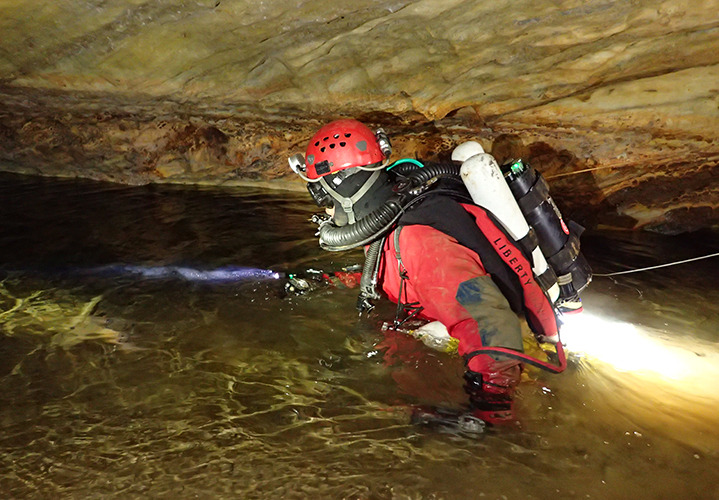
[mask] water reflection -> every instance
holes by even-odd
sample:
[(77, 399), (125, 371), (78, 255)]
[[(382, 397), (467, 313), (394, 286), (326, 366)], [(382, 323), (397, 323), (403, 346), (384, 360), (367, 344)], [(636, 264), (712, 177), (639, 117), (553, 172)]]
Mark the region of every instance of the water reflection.
[[(462, 363), (458, 358), (434, 352), (410, 338), (382, 335), (378, 323), (394, 315), (391, 304), (380, 304), (376, 317), (359, 321), (354, 311), (355, 290), (326, 288), (304, 297), (285, 297), (278, 282), (268, 280), (213, 284), (180, 280), (80, 274), (75, 270), (110, 264), (212, 266), (238, 265), (262, 269), (335, 268), (359, 261), (360, 255), (321, 253), (307, 221), (312, 209), (303, 195), (255, 190), (182, 189), (169, 187), (137, 188), (3, 176), (0, 311), (0, 489), (10, 498), (62, 496), (70, 497), (409, 498), (711, 498), (719, 496), (716, 380), (719, 296), (711, 261), (661, 272), (595, 279), (584, 303), (600, 328), (595, 333), (579, 330), (635, 361), (671, 353), (653, 372), (616, 364), (581, 345), (574, 351), (567, 373), (555, 376), (528, 368), (517, 400), (521, 426), (470, 438), (416, 427), (409, 423), (408, 404), (460, 405)], [(718, 245), (713, 236), (670, 238), (596, 233), (585, 238), (586, 254), (599, 273), (690, 257)], [(632, 346), (628, 339), (631, 328), (651, 344)], [(678, 373), (679, 360), (690, 363)]]

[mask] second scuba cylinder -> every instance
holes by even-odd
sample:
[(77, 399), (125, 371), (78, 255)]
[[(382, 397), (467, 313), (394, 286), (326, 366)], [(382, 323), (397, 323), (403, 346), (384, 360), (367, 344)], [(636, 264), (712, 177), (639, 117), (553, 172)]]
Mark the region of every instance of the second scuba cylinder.
[(539, 245), (549, 264), (557, 275), (560, 288), (560, 301), (576, 300), (577, 294), (591, 281), (592, 274), (590, 266), (580, 251), (579, 237), (585, 228), (571, 221), (565, 223), (560, 212), (549, 194), (549, 188), (543, 177), (530, 166), (521, 160), (507, 162), (501, 168), (507, 183), (517, 203), (527, 222), (536, 232)]

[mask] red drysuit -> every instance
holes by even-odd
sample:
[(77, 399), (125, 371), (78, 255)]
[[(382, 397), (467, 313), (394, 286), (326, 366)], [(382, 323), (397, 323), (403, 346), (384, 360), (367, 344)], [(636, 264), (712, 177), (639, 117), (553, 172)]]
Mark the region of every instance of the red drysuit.
[[(520, 362), (499, 355), (476, 352), (484, 346), (504, 347), (522, 351), (522, 344), (519, 317), (486, 270), (478, 253), (461, 244), (453, 237), (432, 227), (415, 223), (397, 228), (385, 241), (378, 278), (384, 291), (392, 301), (397, 302), (400, 298), (404, 304), (416, 302), (423, 308), (421, 316), (444, 323), (451, 335), (459, 340), (459, 353), (466, 358), (468, 370), (481, 375), (485, 391), (508, 395), (519, 380)], [(474, 205), (461, 204), (497, 254), (504, 263), (506, 272), (514, 275), (516, 294), (522, 302), (521, 309), (535, 333), (548, 336), (556, 335), (558, 329), (553, 306), (535, 280), (529, 262), (519, 249), (482, 208)], [(402, 280), (402, 297), (398, 297)], [(399, 243), (399, 255), (396, 247), (397, 239)]]

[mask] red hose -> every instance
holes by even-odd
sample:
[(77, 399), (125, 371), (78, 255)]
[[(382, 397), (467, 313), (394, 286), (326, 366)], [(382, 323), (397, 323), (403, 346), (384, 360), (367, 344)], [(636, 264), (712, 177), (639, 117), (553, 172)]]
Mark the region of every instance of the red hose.
[(465, 360), (479, 354), (498, 354), (520, 360), (526, 363), (552, 373), (561, 373), (566, 369), (567, 363), (565, 352), (561, 342), (556, 342), (555, 347), (559, 365), (540, 360), (526, 354), (508, 348), (498, 347), (482, 347), (465, 355)]

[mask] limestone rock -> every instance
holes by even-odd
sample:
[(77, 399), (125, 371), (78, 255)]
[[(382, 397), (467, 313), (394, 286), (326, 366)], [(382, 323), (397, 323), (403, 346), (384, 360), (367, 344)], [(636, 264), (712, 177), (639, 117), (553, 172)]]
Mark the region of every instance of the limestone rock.
[(0, 169), (46, 175), (79, 176), (129, 183), (163, 182), (220, 183), (263, 181), (300, 187), (285, 168), (287, 155), (304, 149), (306, 141), (323, 122), (342, 116), (355, 116), (392, 133), (398, 154), (444, 159), (456, 143), (473, 138), (499, 156), (523, 155), (547, 176), (559, 204), (583, 223), (676, 232), (719, 225), (719, 186), (716, 180), (719, 152), (719, 0), (624, 0), (620, 1), (528, 0), (481, 2), (466, 0), (358, 0), (351, 3), (290, 0), (119, 0), (115, 2), (68, 0), (0, 0)]

